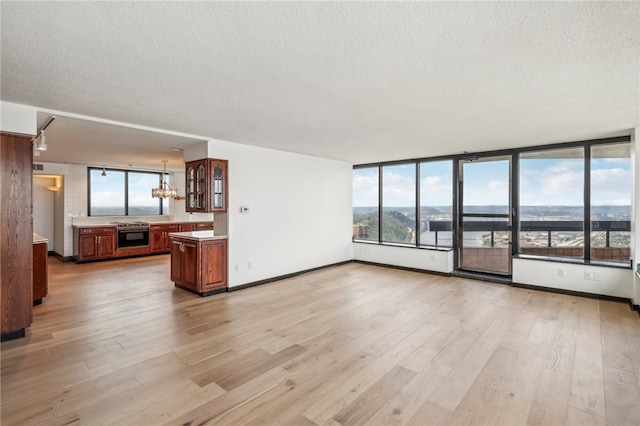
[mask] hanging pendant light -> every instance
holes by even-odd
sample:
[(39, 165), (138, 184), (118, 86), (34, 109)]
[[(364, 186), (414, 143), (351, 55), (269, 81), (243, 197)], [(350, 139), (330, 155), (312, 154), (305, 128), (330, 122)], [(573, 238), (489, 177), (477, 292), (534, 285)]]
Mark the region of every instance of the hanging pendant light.
[(151, 191), (152, 198), (177, 198), (177, 190), (167, 183), (166, 178), (166, 166), (167, 160), (162, 160), (164, 164), (164, 170), (160, 185), (158, 188), (153, 188)]

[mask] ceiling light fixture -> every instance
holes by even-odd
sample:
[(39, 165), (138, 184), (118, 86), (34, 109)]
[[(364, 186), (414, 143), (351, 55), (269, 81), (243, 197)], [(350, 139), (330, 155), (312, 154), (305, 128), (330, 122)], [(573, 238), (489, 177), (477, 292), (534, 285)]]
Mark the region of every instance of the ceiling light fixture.
[(47, 149), (46, 140), (44, 130), (41, 130), (38, 143), (37, 145), (37, 149), (40, 151), (46, 151)]
[(36, 136), (36, 137), (32, 138), (32, 141), (34, 144), (35, 149), (34, 152), (35, 155), (39, 155), (39, 153), (35, 154), (35, 150), (40, 151), (46, 151), (48, 147), (47, 148), (45, 133), (46, 128), (57, 118), (55, 116), (51, 116), (47, 123), (43, 126)]
[(168, 183), (166, 179), (166, 166), (167, 160), (162, 160), (164, 164), (164, 171), (158, 188), (153, 188), (151, 191), (152, 198), (176, 198), (178, 197), (176, 189), (170, 185)]
[(107, 175), (106, 173), (106, 169), (103, 167), (102, 171), (101, 176), (105, 176)]

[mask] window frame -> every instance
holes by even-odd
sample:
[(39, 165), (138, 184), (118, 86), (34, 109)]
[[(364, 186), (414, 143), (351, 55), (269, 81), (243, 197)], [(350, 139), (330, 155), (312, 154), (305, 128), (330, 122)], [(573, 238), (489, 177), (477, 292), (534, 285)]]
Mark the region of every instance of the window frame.
[[(159, 197), (158, 208), (158, 213), (153, 213), (141, 215), (129, 213), (129, 173), (142, 173), (154, 175), (157, 175), (158, 179), (158, 186), (162, 181), (164, 174), (163, 172), (159, 172), (140, 170), (135, 170), (115, 168), (95, 167), (91, 166), (87, 168), (87, 217), (104, 217), (151, 216), (161, 216), (169, 213), (164, 213), (164, 199)], [(100, 172), (104, 171), (108, 172), (124, 172), (124, 215), (103, 215), (91, 214), (91, 202), (92, 198), (91, 183), (91, 172), (95, 170)], [(152, 187), (148, 189), (151, 191)]]
[[(459, 215), (458, 206), (458, 189), (459, 160), (467, 158), (471, 155), (486, 156), (512, 156), (511, 192), (514, 207), (512, 211), (512, 225), (513, 229), (512, 244), (512, 258), (528, 258), (565, 263), (590, 264), (601, 266), (631, 269), (631, 263), (610, 262), (602, 259), (591, 260), (591, 147), (599, 145), (631, 143), (631, 137), (627, 135), (616, 137), (542, 145), (537, 145), (528, 147), (450, 155), (384, 162), (357, 164), (353, 166), (353, 170), (364, 168), (378, 168), (378, 209), (379, 221), (378, 240), (352, 238), (353, 242), (369, 243), (383, 245), (408, 247), (420, 249), (443, 250), (458, 250), (459, 246), (456, 238)], [(520, 154), (531, 152), (571, 148), (582, 148), (584, 153), (583, 159), (584, 163), (583, 192), (584, 201), (583, 216), (585, 242), (583, 248), (584, 252), (582, 258), (558, 257), (521, 253), (519, 241), (520, 205)], [(420, 181), (419, 176), (421, 163), (446, 160), (452, 160), (452, 189), (453, 243), (451, 247), (428, 245), (421, 244), (418, 230), (415, 244), (402, 244), (382, 241), (382, 167), (392, 165), (415, 164), (416, 172), (416, 228), (419, 228), (420, 188)], [(632, 191), (640, 184), (634, 180), (632, 184)], [(632, 216), (631, 221), (631, 228), (634, 224)]]

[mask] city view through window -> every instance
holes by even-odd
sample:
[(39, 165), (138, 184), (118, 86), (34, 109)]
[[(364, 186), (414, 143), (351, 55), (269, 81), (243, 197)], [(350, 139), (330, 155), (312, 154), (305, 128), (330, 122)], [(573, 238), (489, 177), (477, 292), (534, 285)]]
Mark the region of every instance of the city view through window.
[(141, 172), (96, 168), (89, 168), (89, 216), (113, 216), (156, 215), (169, 213), (169, 201), (151, 197), (151, 189), (158, 187), (162, 174), (154, 172)]
[[(585, 238), (585, 213), (590, 209), (590, 249), (588, 259), (624, 263), (629, 261), (631, 237), (630, 233), (632, 182), (629, 142), (522, 153), (519, 157), (518, 187), (520, 202), (518, 206), (519, 223), (512, 227), (522, 253), (535, 255), (584, 258)], [(452, 247), (453, 211), (452, 160), (355, 168), (353, 174), (353, 233), (354, 239), (427, 246)], [(463, 213), (509, 214), (509, 195), (512, 189), (509, 179), (509, 161), (477, 163), (464, 177)], [(463, 233), (463, 247), (509, 247), (510, 232), (501, 231), (505, 227), (495, 219), (468, 218), (471, 231)], [(585, 149), (590, 149), (589, 197), (586, 207), (584, 198), (585, 176)], [(382, 238), (379, 240), (379, 199), (381, 199), (382, 223)], [(379, 198), (379, 173), (382, 173), (382, 194)], [(416, 198), (419, 202), (418, 217), (416, 217)]]

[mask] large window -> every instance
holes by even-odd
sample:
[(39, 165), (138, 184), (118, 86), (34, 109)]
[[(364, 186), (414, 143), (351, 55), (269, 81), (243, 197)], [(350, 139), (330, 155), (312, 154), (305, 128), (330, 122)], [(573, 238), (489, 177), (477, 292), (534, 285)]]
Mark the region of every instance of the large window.
[(584, 254), (584, 147), (549, 150), (524, 153), (520, 155), (520, 208), (520, 233), (519, 240), (521, 253), (577, 258), (583, 258)]
[(382, 240), (386, 242), (416, 244), (416, 167), (415, 163), (401, 165), (383, 166), (382, 187), (382, 207), (383, 211)]
[(453, 247), (453, 188), (452, 184), (453, 170), (453, 160), (433, 161), (420, 163), (419, 191), (420, 197), (419, 224), (421, 245), (449, 247)]
[(368, 168), (354, 169), (352, 180), (353, 202), (353, 239), (378, 241), (379, 233), (379, 167), (370, 167)]
[(95, 168), (88, 168), (88, 211), (89, 216), (99, 216), (156, 215), (167, 214), (169, 210), (169, 200), (151, 198), (151, 189), (159, 185), (162, 174), (151, 172), (138, 172), (123, 170)]
[(630, 143), (598, 145), (591, 146), (591, 260), (628, 263), (630, 258), (631, 234), (630, 230), (632, 182), (631, 172)]
[(607, 139), (482, 153), (469, 161), (470, 154), (399, 162), (355, 166), (353, 173), (353, 239), (421, 247), (445, 247), (461, 251), (464, 247), (500, 248), (513, 255), (525, 255), (566, 261), (629, 266), (631, 253), (631, 201), (634, 188), (632, 176), (631, 149), (628, 136)]

